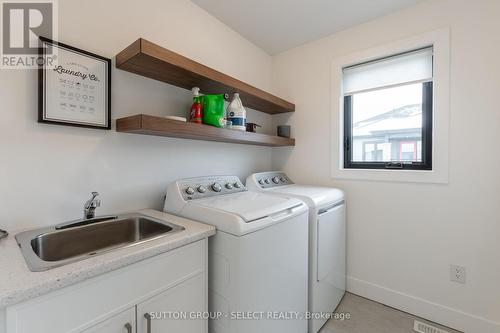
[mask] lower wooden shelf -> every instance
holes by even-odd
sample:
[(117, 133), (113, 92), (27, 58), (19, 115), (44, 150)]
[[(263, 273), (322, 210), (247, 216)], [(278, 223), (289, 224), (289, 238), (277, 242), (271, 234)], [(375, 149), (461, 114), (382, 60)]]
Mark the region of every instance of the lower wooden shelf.
[(137, 134), (161, 136), (190, 139), (254, 145), (275, 147), (286, 146), (295, 146), (295, 139), (255, 133), (226, 129), (205, 125), (172, 120), (161, 117), (142, 114), (116, 119), (116, 128), (117, 132), (132, 133)]

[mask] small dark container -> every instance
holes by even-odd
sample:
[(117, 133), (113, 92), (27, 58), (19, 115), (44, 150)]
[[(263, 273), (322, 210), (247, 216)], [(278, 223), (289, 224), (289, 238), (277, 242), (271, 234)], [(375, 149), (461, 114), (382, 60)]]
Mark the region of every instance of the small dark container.
[(257, 127), (261, 127), (261, 126), (255, 123), (247, 123), (246, 126), (246, 130), (247, 132), (251, 132), (255, 133)]
[(289, 125), (280, 125), (278, 126), (277, 127), (277, 135), (281, 137), (283, 137), (290, 138), (291, 134), (291, 126)]

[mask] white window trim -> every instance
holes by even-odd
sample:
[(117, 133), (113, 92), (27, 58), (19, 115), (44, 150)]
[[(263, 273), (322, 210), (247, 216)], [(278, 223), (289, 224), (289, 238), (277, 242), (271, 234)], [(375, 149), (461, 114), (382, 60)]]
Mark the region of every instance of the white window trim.
[[(331, 82), (332, 100), (332, 108), (331, 127), (332, 131), (331, 164), (331, 177), (337, 179), (347, 179), (385, 181), (435, 183), (448, 183), (448, 155), (450, 76), (450, 32), (448, 27), (381, 46), (358, 52), (334, 59), (332, 65), (332, 78)], [(395, 170), (373, 169), (344, 169), (343, 164), (343, 105), (342, 68), (351, 65), (392, 55), (430, 45), (434, 47), (433, 68), (433, 170), (429, 171), (421, 170)]]

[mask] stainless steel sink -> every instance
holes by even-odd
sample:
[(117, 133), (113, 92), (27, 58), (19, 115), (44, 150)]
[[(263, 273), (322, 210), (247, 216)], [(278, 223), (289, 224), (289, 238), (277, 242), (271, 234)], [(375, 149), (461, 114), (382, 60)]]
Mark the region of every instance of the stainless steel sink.
[(31, 271), (42, 271), (79, 261), (115, 249), (134, 245), (148, 241), (183, 230), (183, 227), (144, 215), (138, 214), (129, 214), (121, 216), (101, 217), (93, 219), (75, 221), (54, 226), (23, 232), (15, 236), (16, 240)]

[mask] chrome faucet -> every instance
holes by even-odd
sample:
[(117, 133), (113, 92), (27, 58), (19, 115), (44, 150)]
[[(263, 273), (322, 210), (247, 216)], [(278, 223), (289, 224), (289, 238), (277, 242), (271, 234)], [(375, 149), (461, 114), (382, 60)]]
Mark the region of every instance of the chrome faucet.
[(100, 194), (97, 192), (92, 192), (92, 198), (87, 201), (86, 202), (84, 206), (84, 219), (93, 219), (95, 216), (95, 209), (100, 206), (100, 200), (95, 198)]

